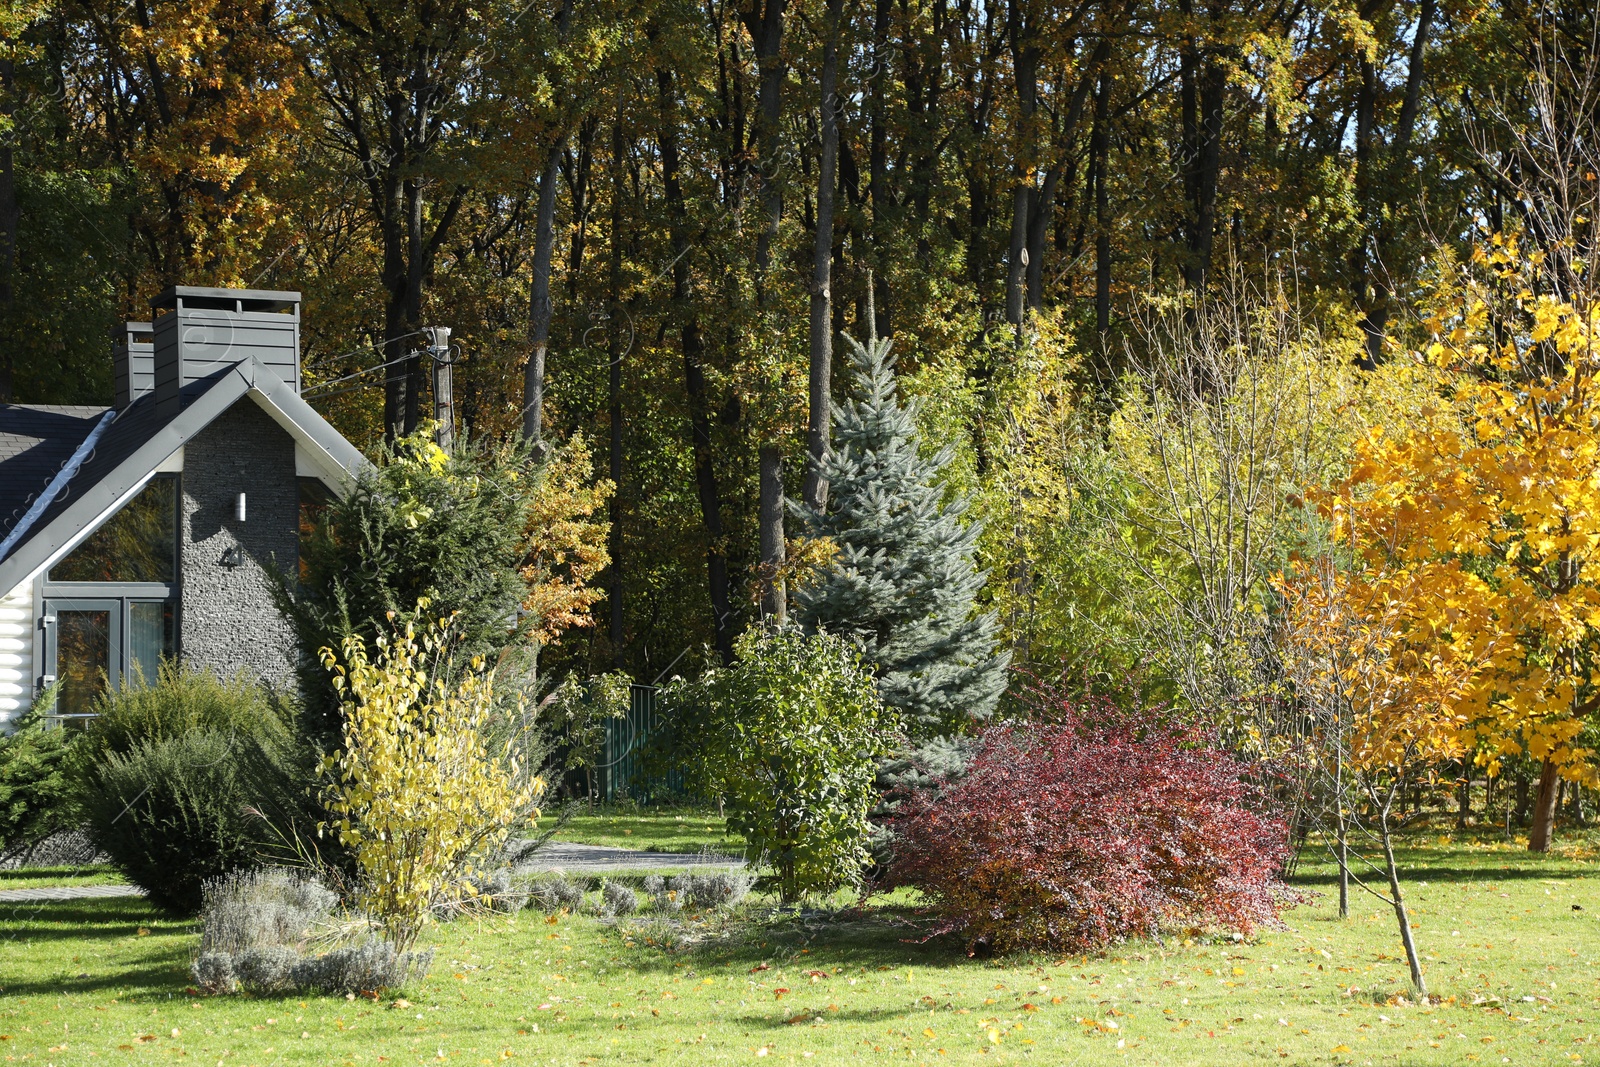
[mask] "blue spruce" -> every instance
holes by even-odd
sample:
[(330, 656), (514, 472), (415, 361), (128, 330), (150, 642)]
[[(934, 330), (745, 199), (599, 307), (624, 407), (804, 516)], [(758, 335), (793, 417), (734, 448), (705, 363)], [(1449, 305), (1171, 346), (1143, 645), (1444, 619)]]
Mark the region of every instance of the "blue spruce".
[(989, 718), (1005, 686), (1009, 654), (996, 654), (995, 615), (975, 609), (984, 578), (975, 561), (978, 524), (964, 522), (969, 500), (945, 501), (939, 477), (953, 456), (949, 448), (924, 456), (915, 427), (916, 407), (898, 400), (889, 340), (871, 337), (867, 346), (845, 337), (857, 378), (855, 398), (833, 407), (833, 450), (822, 464), (829, 490), (823, 510), (800, 509), (810, 536), (830, 538), (839, 551), (820, 577), (795, 592), (800, 623), (851, 638), (875, 671), (884, 703), (897, 711), (912, 737), (928, 738), (959, 730), (964, 723)]

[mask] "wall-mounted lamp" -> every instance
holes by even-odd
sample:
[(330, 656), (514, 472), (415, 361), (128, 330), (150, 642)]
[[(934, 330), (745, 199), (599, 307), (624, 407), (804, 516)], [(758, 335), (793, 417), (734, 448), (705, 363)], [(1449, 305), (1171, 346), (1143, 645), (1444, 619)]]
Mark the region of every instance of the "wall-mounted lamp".
[(233, 569), (242, 565), (243, 561), (243, 557), (242, 552), (238, 545), (227, 547), (222, 555), (220, 562), (223, 566)]
[(240, 523), (245, 522), (247, 513), (246, 502), (246, 493), (240, 492), (237, 497), (236, 506), (236, 520)]

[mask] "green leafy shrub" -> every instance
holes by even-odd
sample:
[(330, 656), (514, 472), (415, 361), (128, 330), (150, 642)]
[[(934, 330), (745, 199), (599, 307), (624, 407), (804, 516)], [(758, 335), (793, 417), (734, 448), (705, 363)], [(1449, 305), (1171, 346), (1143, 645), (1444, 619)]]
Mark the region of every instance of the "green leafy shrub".
[(559, 731), (558, 743), (564, 748), (564, 769), (570, 774), (583, 774), (586, 795), (592, 798), (596, 793), (595, 772), (604, 759), (607, 721), (626, 721), (631, 705), (631, 677), (621, 673), (608, 673), (585, 679), (574, 672), (555, 689), (548, 702), (548, 713)]
[(876, 762), (891, 738), (884, 735), (891, 721), (880, 700), (873, 676), (847, 642), (826, 633), (807, 635), (797, 630), (754, 629), (736, 642), (737, 667), (709, 669), (698, 681), (674, 683), (665, 694), (676, 732), (675, 741), (694, 786), (708, 798), (725, 802), (730, 829), (745, 836), (748, 858), (774, 869), (783, 902), (790, 903), (813, 891), (828, 891), (857, 880), (865, 862)]
[(24, 854), (52, 834), (74, 827), (79, 819), (70, 770), (77, 732), (46, 727), (37, 706), (17, 721), (15, 732), (0, 736), (0, 860)]
[(213, 675), (164, 664), (155, 685), (129, 687), (106, 694), (75, 752), (74, 769), (88, 835), (134, 885), (141, 886), (156, 905), (183, 915), (199, 910), (205, 881), (237, 868), (255, 866), (282, 837), (309, 830), (304, 787), (310, 773), (287, 728), (288, 711), (271, 695), (244, 680), (220, 681)]
[(481, 655), (497, 662), (504, 676), (512, 665), (500, 654), (511, 648), (528, 655), (567, 627), (586, 624), (588, 607), (599, 594), (588, 582), (605, 564), (606, 525), (588, 518), (609, 492), (609, 482), (585, 488), (591, 480), (588, 453), (580, 440), (552, 451), (536, 464), (521, 445), (484, 443), (445, 452), (423, 434), (399, 440), (343, 497), (329, 502), (317, 523), (302, 536), (299, 575), (280, 574), (274, 599), (296, 632), (306, 729), (329, 749), (340, 742), (340, 702), (320, 661), (322, 648), (340, 649), (346, 636), (358, 636), (369, 644), (406, 621), (418, 621), (417, 604), (427, 600), (431, 616), (452, 618), (462, 662)]

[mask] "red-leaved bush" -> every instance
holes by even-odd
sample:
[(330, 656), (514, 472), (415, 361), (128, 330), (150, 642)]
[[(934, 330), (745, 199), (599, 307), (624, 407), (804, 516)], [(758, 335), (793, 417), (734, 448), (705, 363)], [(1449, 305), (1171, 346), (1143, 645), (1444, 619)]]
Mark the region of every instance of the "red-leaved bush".
[(958, 932), (968, 939), (969, 951), (1032, 948), (1085, 952), (1128, 937), (1151, 936), (1176, 927), (1221, 927), (1246, 933), (1261, 925), (1273, 925), (1295, 896), (1278, 878), (1287, 848), (1285, 826), (1245, 778), (1249, 768), (1194, 729), (1164, 723), (1155, 713), (1127, 714), (1104, 702), (1053, 701), (1048, 723), (1004, 724), (984, 729), (964, 776), (906, 796), (893, 820), (896, 840), (887, 881), (920, 888), (942, 920), (936, 932)]

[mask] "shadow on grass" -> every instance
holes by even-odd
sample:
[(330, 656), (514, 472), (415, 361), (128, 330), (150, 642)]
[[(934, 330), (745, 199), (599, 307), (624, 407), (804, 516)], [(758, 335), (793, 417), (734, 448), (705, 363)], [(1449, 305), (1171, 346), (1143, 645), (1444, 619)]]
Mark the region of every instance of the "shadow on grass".
[(112, 898), (8, 902), (0, 906), (0, 940), (30, 942), (73, 940), (110, 940), (134, 936), (141, 927), (156, 934), (186, 934), (194, 928), (191, 921), (162, 913), (140, 898)]
[(186, 989), (192, 982), (188, 970), (189, 952), (175, 949), (171, 953), (153, 954), (151, 959), (120, 967), (114, 974), (94, 975), (84, 978), (67, 975), (50, 978), (34, 978), (0, 985), (0, 997), (61, 996), (87, 996), (112, 994), (123, 1000), (136, 1000), (143, 997), (167, 998)]
[(116, 870), (109, 865), (90, 865), (86, 866), (70, 866), (0, 869), (0, 888), (15, 889), (28, 888), (31, 883), (69, 879), (99, 878), (115, 874)]

